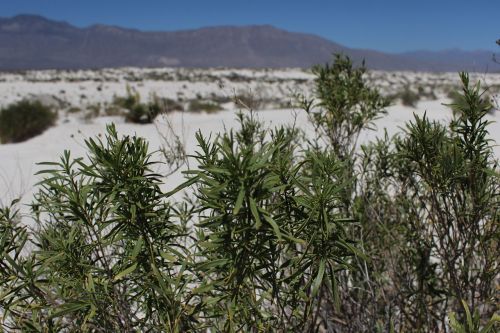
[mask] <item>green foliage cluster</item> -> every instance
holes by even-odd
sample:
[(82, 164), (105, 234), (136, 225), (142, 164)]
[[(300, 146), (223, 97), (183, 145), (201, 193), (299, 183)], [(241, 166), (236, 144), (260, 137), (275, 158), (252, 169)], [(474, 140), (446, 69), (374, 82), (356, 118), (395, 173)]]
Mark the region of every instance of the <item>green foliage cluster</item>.
[(385, 108), (389, 105), (389, 101), (382, 97), (378, 90), (368, 86), (364, 77), (366, 70), (364, 66), (355, 68), (349, 58), (341, 55), (335, 55), (334, 64), (314, 67), (313, 72), (316, 76), (315, 82), (317, 99), (302, 99), (302, 106), (310, 116), (310, 120), (316, 131), (319, 140), (325, 141), (339, 158), (345, 158), (354, 154), (360, 132), (364, 129), (369, 129), (375, 120), (385, 113)]
[(498, 296), (496, 291), (500, 269), (498, 260), (500, 227), (498, 223), (499, 185), (497, 162), (493, 155), (487, 129), (488, 122), (485, 118), (491, 104), (481, 96), (479, 85), (471, 87), (467, 74), (461, 74), (463, 89), (459, 103), (452, 106), (456, 111), (455, 118), (448, 126), (418, 116), (408, 123), (404, 132), (392, 138), (386, 137), (362, 148), (361, 174), (364, 182), (355, 200), (357, 216), (362, 226), (362, 246), (371, 260), (364, 269), (361, 265), (358, 271), (365, 271), (356, 283), (363, 293), (351, 295), (357, 302), (363, 301), (369, 305), (363, 312), (355, 306), (350, 314), (366, 325), (380, 323), (383, 332), (392, 324), (399, 331), (429, 332), (448, 326), (448, 313), (453, 310), (462, 320), (464, 312), (460, 302), (465, 301), (473, 311), (480, 311), (483, 322), (495, 312)]
[[(409, 85), (405, 85), (400, 91), (389, 95), (386, 97), (393, 102), (400, 102), (402, 105), (414, 108), (418, 107), (417, 106), (419, 101), (423, 99), (428, 100), (436, 100), (437, 98), (435, 91), (437, 90), (435, 85), (431, 85), (426, 88), (422, 85), (417, 85), (416, 88)], [(455, 88), (446, 88), (453, 90), (449, 93), (456, 93)]]
[(118, 106), (126, 110), (125, 117), (126, 121), (134, 123), (146, 124), (147, 123), (152, 123), (157, 116), (164, 110), (160, 102), (157, 98), (153, 98), (152, 102), (146, 103), (141, 103), (141, 97), (139, 92), (127, 85), (127, 97), (115, 97), (113, 104)]
[(0, 110), (0, 143), (16, 143), (25, 141), (44, 132), (45, 130), (54, 125), (58, 115), (50, 109), (39, 102), (35, 101), (23, 100), (10, 105)]
[(188, 110), (191, 112), (200, 112), (205, 111), (203, 112), (211, 113), (216, 112), (222, 110), (221, 106), (216, 102), (208, 101), (204, 101), (196, 99), (191, 101), (190, 100)]
[[(448, 126), (417, 116), (403, 132), (391, 138), (387, 135), (358, 149), (357, 139), (362, 131), (371, 128), (374, 120), (383, 115), (387, 100), (364, 82), (364, 67), (354, 68), (348, 58), (337, 55), (333, 64), (316, 68), (316, 99), (300, 99), (317, 134), (310, 141), (295, 127), (264, 128), (252, 112), (238, 114), (240, 128), (209, 137), (197, 134), (196, 166), (185, 172), (185, 182), (167, 194), (160, 189), (165, 177), (152, 171), (159, 170), (145, 140), (134, 136), (120, 136), (111, 124), (104, 139), (87, 139), (88, 158), (73, 158), (67, 151), (58, 163), (47, 163), (33, 206), (34, 231), (21, 225), (15, 208), (0, 209), (0, 327), (7, 331), (46, 332), (66, 331), (107, 332), (112, 331), (223, 332), (493, 332), (498, 326), (499, 240), (499, 171), (489, 142), (485, 116), (490, 105), (481, 94), (479, 86), (471, 86), (467, 75), (461, 74), (463, 89), (454, 119)], [(174, 199), (187, 190), (185, 200)]]
[(470, 333), (468, 332), (487, 333), (494, 332), (494, 328), (498, 328), (497, 324), (500, 322), (500, 315), (496, 314), (493, 314), (492, 318), (486, 322), (486, 324), (482, 325), (480, 315), (477, 309), (472, 315), (466, 302), (462, 300), (463, 308), (465, 313), (465, 317), (464, 324), (458, 321), (455, 313), (453, 312), (449, 314), (450, 320), (450, 325), (454, 333)]
[(420, 99), (420, 95), (412, 90), (411, 90), (407, 85), (401, 93), (400, 93), (398, 97), (400, 98), (401, 102), (404, 106), (415, 107)]

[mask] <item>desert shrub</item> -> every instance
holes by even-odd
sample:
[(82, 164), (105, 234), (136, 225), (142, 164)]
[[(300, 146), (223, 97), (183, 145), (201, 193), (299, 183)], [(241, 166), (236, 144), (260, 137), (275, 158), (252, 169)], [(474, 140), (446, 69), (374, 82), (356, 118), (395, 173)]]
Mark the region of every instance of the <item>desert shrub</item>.
[[(331, 317), (340, 307), (341, 273), (349, 269), (353, 257), (363, 256), (355, 241), (348, 236), (352, 220), (345, 201), (353, 182), (352, 174), (345, 172), (349, 165), (334, 152), (314, 148), (305, 150), (297, 140), (300, 136), (294, 128), (264, 129), (251, 113), (239, 116), (240, 130), (224, 132), (212, 139), (198, 135), (199, 150), (194, 154), (199, 166), (189, 171), (187, 182), (168, 194), (161, 193), (159, 176), (150, 171), (153, 164), (145, 141), (136, 137), (119, 137), (112, 126), (103, 141), (91, 139), (87, 140), (88, 160), (73, 159), (67, 151), (58, 163), (45, 163), (47, 170), (33, 206), (37, 230), (28, 236), (37, 250), (27, 257), (29, 264), (13, 265), (9, 274), (21, 277), (2, 286), (0, 305), (8, 315), (3, 326), (13, 330), (103, 330), (107, 331), (158, 330), (173, 332), (209, 330), (214, 331), (314, 331), (331, 328)], [(196, 200), (169, 205), (166, 197), (192, 185)]]
[[(363, 179), (363, 175), (358, 172), (357, 167), (359, 163), (356, 151), (358, 138), (362, 131), (371, 129), (374, 121), (385, 113), (385, 107), (389, 105), (388, 99), (381, 96), (378, 90), (368, 85), (365, 76), (366, 69), (362, 66), (355, 68), (349, 58), (337, 55), (332, 65), (314, 67), (316, 91), (315, 89), (316, 100), (303, 99), (301, 104), (308, 113), (310, 121), (316, 130), (316, 138), (309, 143), (310, 150), (327, 154), (330, 161), (342, 161), (341, 166), (337, 172), (339, 179), (353, 179), (338, 194), (341, 199), (340, 210), (348, 216), (355, 216), (360, 213), (354, 204), (358, 188), (362, 185), (358, 182)], [(367, 266), (363, 254), (351, 258), (347, 263), (351, 269), (338, 274), (338, 293), (336, 297), (336, 306), (329, 304), (324, 306), (322, 315), (323, 329), (333, 331), (349, 331), (353, 332), (362, 331), (368, 327), (372, 329), (376, 326), (362, 320), (368, 305), (358, 296), (363, 293)], [(363, 250), (363, 230), (357, 223), (346, 226), (347, 235)]]
[(385, 107), (390, 103), (375, 89), (370, 87), (363, 76), (367, 69), (363, 66), (354, 68), (350, 58), (336, 54), (333, 64), (328, 64), (324, 66), (317, 66), (313, 68), (313, 72), (316, 76), (315, 83), (315, 91), (316, 99), (302, 99), (301, 105), (308, 112), (310, 121), (314, 126), (319, 139), (328, 145), (338, 157), (342, 159), (353, 155), (356, 147), (358, 137), (362, 130), (370, 128), (374, 120), (385, 113)]
[[(37, 248), (25, 261), (9, 255), (22, 250), (26, 241), (16, 241), (18, 232), (10, 221), (8, 210), (0, 216), (8, 250), (0, 262), (5, 269), (0, 277), (1, 309), (8, 315), (3, 324), (4, 328), (15, 330), (123, 331), (146, 330), (175, 332), (203, 330), (208, 327), (217, 331), (237, 331), (316, 330), (326, 320), (321, 313), (325, 306), (335, 306), (338, 272), (348, 268), (345, 259), (356, 254), (355, 244), (346, 237), (345, 228), (351, 221), (340, 208), (341, 198), (338, 194), (346, 182), (341, 177), (342, 163), (326, 153), (316, 152), (299, 157), (296, 153), (295, 130), (284, 128), (268, 131), (251, 117), (240, 116), (241, 131), (227, 132), (212, 140), (197, 136), (200, 148), (196, 155), (199, 166), (190, 171), (191, 178), (172, 193), (194, 184), (198, 200), (178, 206), (170, 205), (165, 199), (169, 194), (161, 193), (159, 175), (150, 172), (154, 163), (143, 139), (127, 136), (120, 138), (112, 125), (103, 141), (91, 139), (87, 140), (88, 160), (73, 159), (67, 151), (58, 163), (43, 163), (47, 168), (33, 207), (37, 228), (28, 238)], [(196, 226), (188, 225), (194, 213), (198, 215)]]
[(83, 115), (83, 119), (88, 122), (89, 122), (93, 119), (99, 117), (102, 108), (101, 103), (96, 103), (94, 104), (90, 104), (87, 106)]
[(136, 136), (119, 136), (112, 124), (103, 139), (87, 139), (87, 159), (73, 158), (67, 151), (57, 163), (47, 163), (32, 206), (35, 229), (20, 228), (15, 209), (0, 208), (0, 327), (7, 331), (59, 331), (272, 332), (478, 332), (497, 329), (498, 279), (500, 275), (498, 214), (500, 182), (485, 119), (489, 106), (477, 86), (472, 87), (466, 74), (461, 75), (463, 89), (453, 121), (448, 126), (419, 116), (407, 124), (404, 131), (392, 138), (387, 135), (357, 149), (357, 137), (373, 125), (373, 120), (382, 115), (388, 101), (365, 82), (364, 67), (354, 68), (349, 59), (338, 55), (332, 65), (316, 68), (316, 100), (301, 99), (317, 134), (309, 141), (294, 127), (265, 128), (252, 111), (239, 113), (239, 130), (227, 130), (209, 138), (197, 133), (198, 148), (192, 157), (197, 165), (185, 172), (186, 182), (165, 194), (160, 185), (169, 179), (151, 170), (161, 170), (146, 141)]
[[(337, 60), (332, 67), (321, 67), (316, 83), (320, 85), (316, 96), (326, 96), (315, 104), (312, 100), (303, 102), (319, 137), (311, 145), (329, 151), (345, 162), (345, 178), (351, 177), (358, 180), (341, 194), (344, 199), (343, 209), (360, 222), (347, 230), (349, 237), (357, 243), (369, 260), (357, 255), (350, 263), (351, 269), (340, 275), (339, 294), (340, 309), (330, 314), (330, 328), (342, 332), (387, 331), (411, 331), (420, 332), (439, 331), (448, 326), (448, 312), (454, 311), (460, 320), (465, 319), (460, 300), (466, 301), (473, 311), (478, 311), (479, 320), (483, 325), (495, 309), (495, 288), (500, 271), (494, 254), (498, 249), (498, 228), (497, 219), (499, 186), (495, 161), (487, 135), (485, 115), (491, 106), (479, 91), (479, 86), (470, 87), (467, 75), (462, 75), (463, 92), (452, 107), (456, 112), (456, 119), (448, 126), (416, 117), (404, 134), (395, 138), (384, 137), (362, 148), (360, 156), (355, 153), (356, 139), (362, 129), (369, 127), (370, 121), (381, 114), (385, 102), (375, 94), (354, 94), (363, 89), (342, 89), (349, 86), (349, 80), (356, 77), (349, 62)], [(363, 103), (359, 96), (372, 96), (374, 103)], [(362, 79), (354, 80), (360, 88), (363, 84)], [(372, 105), (381, 107), (365, 108), (356, 105)], [(326, 146), (316, 144), (322, 140)], [(345, 101), (358, 101), (351, 104)], [(359, 115), (360, 110), (367, 113)]]
[(152, 99), (149, 103), (141, 103), (141, 97), (139, 92), (127, 85), (127, 96), (123, 97), (115, 97), (113, 103), (113, 104), (118, 106), (126, 110), (125, 114), (125, 118), (128, 122), (144, 124), (145, 123), (152, 123), (157, 116), (163, 111), (158, 100), (154, 95)]
[(71, 114), (78, 113), (82, 111), (81, 108), (77, 107), (73, 107), (75, 106), (68, 108), (67, 113)]
[(234, 98), (230, 96), (222, 95), (218, 95), (214, 93), (212, 93), (210, 99), (214, 102), (218, 104), (223, 104), (234, 101)]
[(156, 117), (160, 114), (161, 110), (159, 105), (155, 103), (151, 103), (149, 104), (137, 104), (126, 111), (128, 111), (125, 116), (126, 121), (134, 123), (152, 123)]
[(114, 104), (106, 105), (104, 107), (104, 114), (107, 116), (120, 116), (124, 114), (124, 112), (122, 108), (113, 103)]
[(417, 88), (417, 91), (420, 98), (425, 98), (431, 100), (436, 100), (437, 98), (437, 97), (434, 92), (435, 88), (434, 86), (428, 87), (431, 89), (426, 89), (422, 86), (420, 84)]
[(200, 112), (205, 111), (203, 112), (211, 113), (216, 112), (222, 110), (221, 106), (218, 103), (210, 101), (204, 101), (197, 99), (195, 100), (191, 100), (189, 103), (188, 111), (193, 112)]
[(338, 194), (346, 182), (341, 177), (342, 163), (321, 152), (312, 153), (299, 158), (296, 153), (295, 130), (282, 128), (273, 131), (263, 130), (253, 118), (240, 115), (241, 129), (238, 133), (228, 132), (213, 140), (208, 140), (197, 134), (200, 150), (196, 155), (199, 164), (188, 184), (197, 184), (196, 196), (200, 200), (195, 210), (199, 212), (198, 244), (199, 267), (204, 269), (204, 282), (201, 287), (209, 291), (208, 296), (215, 301), (213, 308), (206, 309), (211, 327), (218, 331), (290, 331), (315, 330), (324, 325), (323, 309), (336, 304), (338, 272), (346, 268), (345, 258), (356, 254), (355, 245), (346, 237), (345, 228), (351, 220), (340, 210), (341, 198)]
[(404, 90), (398, 94), (399, 98), (404, 106), (415, 107), (420, 99), (420, 95), (407, 86), (403, 89)]
[[(449, 105), (453, 112), (454, 116), (458, 116), (463, 108), (467, 106), (466, 104), (467, 102), (460, 93), (459, 90), (455, 90), (448, 93), (447, 96), (450, 100), (450, 104)], [(481, 96), (480, 96), (485, 103), (485, 107), (487, 104), (488, 112), (490, 114), (495, 111), (494, 105), (495, 99), (491, 97), (487, 90), (486, 90), (481, 93)]]
[(32, 263), (29, 259), (27, 260), (22, 256), (22, 252), (25, 247), (29, 237), (28, 231), (26, 227), (20, 225), (18, 216), (18, 212), (15, 207), (15, 201), (9, 207), (0, 207), (0, 309), (2, 316), (0, 326), (2, 330), (11, 328), (11, 317), (5, 312), (9, 308), (5, 305), (16, 300), (23, 306), (27, 304), (23, 302), (23, 296), (27, 297), (31, 297), (29, 290), (35, 291), (36, 287), (29, 281), (30, 277), (29, 269)]
[(155, 103), (159, 105), (162, 111), (163, 110), (165, 111), (163, 112), (183, 111), (184, 111), (184, 106), (178, 101), (168, 98), (155, 98)]
[(254, 110), (259, 110), (263, 108), (265, 106), (266, 102), (262, 97), (258, 97), (252, 94), (240, 94), (236, 96), (235, 97), (235, 101), (237, 106), (247, 109), (248, 108)]
[(56, 113), (50, 110), (50, 109), (39, 102), (33, 102), (24, 100), (6, 107), (0, 111), (0, 141), (3, 143), (15, 143), (24, 141), (42, 133), (48, 128), (54, 125), (57, 118)]
[(89, 139), (86, 143), (90, 160), (73, 159), (67, 151), (58, 163), (45, 163), (50, 170), (43, 172), (48, 177), (42, 182), (33, 207), (37, 229), (30, 238), (37, 250), (30, 255), (26, 262), (19, 260), (16, 265), (7, 257), (2, 259), (2, 265), (9, 265), (7, 274), (20, 278), (0, 285), (2, 294), (0, 305), (2, 312), (10, 315), (1, 323), (5, 327), (19, 330), (66, 331), (134, 331), (138, 327), (144, 330), (166, 330), (172, 332), (188, 331), (196, 323), (191, 318), (193, 309), (190, 304), (191, 295), (184, 294), (189, 281), (183, 272), (186, 268), (183, 248), (185, 233), (182, 223), (175, 222), (175, 217), (160, 190), (158, 176), (149, 170), (152, 164), (145, 140), (135, 137), (119, 137), (111, 125), (104, 141)]
[(417, 117), (407, 125), (405, 132), (391, 139), (387, 137), (364, 147), (362, 169), (363, 180), (359, 195), (355, 200), (357, 216), (362, 226), (363, 238), (359, 240), (370, 261), (366, 263), (365, 274), (358, 278), (359, 292), (351, 304), (370, 304), (358, 312), (350, 313), (351, 323), (360, 322), (353, 331), (360, 331), (362, 327), (378, 326), (382, 332), (387, 330), (422, 332), (439, 331), (448, 326), (448, 313), (454, 312), (458, 322), (466, 322), (462, 301), (477, 315), (476, 326), (485, 325), (495, 310), (496, 290), (500, 268), (497, 261), (499, 225), (495, 222), (498, 218), (498, 203), (499, 186), (497, 165), (488, 137), (486, 116), (490, 103), (482, 98), (479, 86), (471, 87), (467, 74), (461, 74), (463, 93), (456, 96), (459, 103), (452, 106), (456, 111), (454, 120), (447, 126), (424, 117)]

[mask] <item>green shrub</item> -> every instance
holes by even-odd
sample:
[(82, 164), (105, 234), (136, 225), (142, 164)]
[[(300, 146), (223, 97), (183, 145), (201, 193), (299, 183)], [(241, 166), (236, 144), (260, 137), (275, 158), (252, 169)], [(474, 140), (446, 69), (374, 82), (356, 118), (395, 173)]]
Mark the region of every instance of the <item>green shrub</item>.
[(101, 103), (94, 103), (96, 104), (91, 104), (86, 107), (83, 117), (84, 120), (88, 122), (95, 118), (99, 117), (102, 108)]
[(155, 98), (155, 103), (159, 105), (161, 109), (165, 112), (182, 111), (184, 111), (184, 107), (182, 104), (175, 100), (168, 98)]
[(157, 98), (153, 95), (152, 101), (148, 103), (141, 103), (141, 97), (139, 93), (134, 89), (127, 85), (127, 96), (123, 97), (115, 97), (113, 103), (113, 104), (125, 109), (125, 117), (126, 121), (134, 123), (144, 124), (148, 123), (152, 123), (157, 116), (162, 112), (162, 108)]
[(217, 103), (216, 102), (196, 100), (193, 100), (189, 102), (189, 106), (188, 110), (191, 112), (200, 112), (205, 111), (203, 112), (211, 113), (216, 112), (222, 110), (221, 106)]
[(401, 102), (404, 106), (415, 107), (420, 99), (420, 95), (416, 93), (408, 87), (405, 87), (404, 89), (399, 95)]
[(262, 109), (265, 105), (265, 102), (263, 98), (255, 96), (254, 94), (248, 93), (241, 93), (243, 94), (238, 94), (234, 99), (236, 103), (237, 106), (242, 108), (254, 110), (258, 110)]
[[(314, 319), (325, 307), (337, 304), (337, 274), (347, 268), (346, 259), (358, 253), (355, 244), (346, 237), (345, 228), (351, 221), (340, 208), (342, 199), (337, 195), (345, 185), (341, 162), (331, 155), (315, 152), (302, 157), (296, 154), (295, 130), (283, 128), (272, 131), (265, 130), (251, 117), (240, 116), (241, 131), (222, 133), (219, 138), (207, 140), (198, 134), (199, 149), (196, 155), (199, 166), (191, 171), (188, 181), (169, 194), (161, 193), (159, 176), (151, 171), (155, 163), (144, 140), (137, 137), (119, 137), (112, 125), (103, 141), (91, 139), (87, 140), (88, 160), (73, 159), (67, 151), (58, 163), (44, 163), (47, 167), (33, 206), (37, 228), (35, 232), (26, 234), (12, 224), (9, 210), (0, 211), (0, 227), (5, 229), (7, 252), (1, 252), (0, 306), (8, 315), (5, 324), (22, 331), (37, 326), (40, 330), (93, 331), (94, 327), (107, 331), (126, 331), (131, 327), (142, 330), (177, 332), (199, 331), (207, 327), (220, 331), (287, 330), (315, 330), (318, 325)], [(171, 206), (166, 200), (169, 195), (194, 184), (198, 201)], [(22, 251), (27, 238), (37, 246), (25, 261), (10, 256)], [(191, 225), (195, 213), (199, 223)]]
[(435, 86), (431, 86), (428, 90), (423, 87), (424, 86), (419, 85), (417, 88), (418, 94), (420, 98), (425, 98), (431, 100), (436, 100), (437, 98), (434, 91), (435, 90)]
[(119, 136), (112, 124), (103, 139), (88, 139), (86, 159), (72, 157), (66, 151), (58, 163), (46, 163), (33, 205), (34, 230), (20, 227), (16, 209), (0, 208), (0, 328), (7, 331), (50, 332), (54, 331), (275, 332), (484, 332), (497, 330), (498, 236), (498, 214), (500, 186), (498, 165), (489, 142), (486, 115), (490, 107), (477, 86), (470, 86), (468, 75), (462, 74), (462, 94), (457, 98), (455, 118), (447, 125), (416, 116), (396, 137), (385, 136), (357, 149), (357, 139), (384, 111), (387, 101), (364, 81), (364, 67), (354, 69), (349, 59), (338, 55), (332, 65), (316, 68), (316, 100), (301, 100), (317, 133), (310, 141), (294, 127), (265, 128), (251, 112), (238, 114), (239, 130), (227, 130), (209, 138), (197, 133), (198, 148), (192, 157), (197, 165), (186, 171), (186, 182), (166, 194), (160, 186), (169, 179), (152, 171), (160, 169), (145, 140), (135, 136)]
[(52, 111), (47, 107), (38, 102), (33, 102), (24, 100), (6, 107), (0, 111), (0, 142), (5, 143), (15, 143), (24, 141), (42, 133), (48, 128), (54, 125), (57, 118), (56, 113)]
[(125, 118), (127, 122), (137, 123), (142, 124), (148, 123), (152, 123), (156, 117), (160, 114), (161, 110), (158, 104), (154, 103), (148, 104), (136, 104), (127, 110), (127, 113), (125, 114)]
[(302, 98), (301, 105), (308, 114), (309, 118), (315, 129), (318, 138), (317, 142), (323, 142), (341, 159), (352, 159), (354, 155), (358, 138), (362, 130), (371, 128), (375, 120), (386, 113), (385, 108), (389, 105), (389, 101), (380, 95), (377, 89), (370, 87), (364, 77), (366, 70), (365, 66), (354, 68), (351, 60), (347, 56), (336, 55), (332, 65), (314, 67), (312, 72), (316, 75), (315, 84), (315, 94), (317, 98), (309, 100)]
[(78, 113), (82, 111), (81, 108), (77, 107), (73, 107), (75, 106), (68, 108), (67, 113), (71, 114)]
[[(471, 313), (476, 313), (475, 328), (485, 324), (497, 309), (496, 300), (500, 267), (497, 261), (500, 227), (497, 223), (500, 187), (498, 165), (492, 150), (492, 143), (488, 137), (488, 122), (485, 118), (491, 104), (483, 98), (479, 85), (471, 85), (467, 74), (461, 74), (462, 94), (456, 93), (456, 103), (450, 106), (455, 110), (455, 119), (448, 125), (417, 116), (407, 124), (404, 132), (392, 138), (385, 137), (364, 147), (359, 196), (355, 199), (356, 207), (355, 214), (361, 222), (363, 248), (371, 259), (352, 284), (358, 292), (350, 293), (354, 299), (346, 303), (345, 309), (355, 308), (347, 315), (354, 329), (347, 332), (360, 331), (374, 323), (381, 323), (380, 331), (388, 331), (391, 326), (396, 331), (427, 332), (438, 331), (448, 326), (447, 315), (454, 311), (456, 322), (466, 322), (462, 300), (469, 304)], [(363, 309), (354, 306), (363, 303)]]
[[(288, 331), (316, 330), (317, 324), (313, 318), (326, 309), (337, 304), (338, 273), (347, 267), (346, 258), (356, 255), (356, 245), (347, 238), (345, 230), (351, 221), (340, 208), (342, 200), (339, 194), (349, 181), (343, 179), (342, 162), (331, 155), (316, 151), (300, 157), (294, 140), (297, 135), (296, 130), (284, 128), (265, 130), (251, 115), (240, 115), (241, 129), (237, 132), (226, 132), (214, 140), (208, 140), (197, 134), (200, 150), (195, 155), (200, 167), (190, 172), (193, 176), (186, 184), (197, 184), (196, 197), (200, 200), (195, 210), (199, 213), (199, 261), (205, 277), (201, 287), (209, 290), (210, 297), (218, 300), (213, 307), (205, 309), (214, 330), (252, 331), (258, 328)], [(274, 303), (280, 306), (267, 306)]]
[[(449, 105), (453, 112), (455, 116), (459, 115), (461, 111), (460, 110), (467, 106), (466, 102), (463, 97), (458, 90), (448, 92), (447, 96), (451, 101)], [(495, 100), (485, 90), (481, 95), (482, 100), (485, 102), (485, 106), (488, 110), (487, 109), (488, 113), (492, 114), (495, 110), (494, 106)]]
[(112, 105), (105, 105), (104, 110), (104, 114), (107, 116), (120, 116), (124, 114), (124, 112), (122, 108), (115, 104), (110, 104)]
[(463, 322), (458, 322), (456, 313), (452, 312), (449, 315), (450, 320), (450, 324), (453, 333), (491, 333), (498, 332), (498, 329), (500, 329), (500, 315), (496, 314), (496, 313), (492, 315), (491, 319), (487, 321), (484, 325), (482, 325), (480, 316), (477, 310), (473, 313), (471, 313), (469, 307), (466, 302), (462, 301), (463, 308), (465, 313), (465, 318), (464, 316)]
[[(110, 331), (132, 331), (132, 327), (139, 327), (143, 330), (178, 332), (189, 330), (196, 323), (191, 319), (190, 296), (184, 293), (189, 277), (185, 273), (185, 232), (181, 223), (175, 222), (175, 216), (160, 190), (158, 175), (151, 172), (152, 161), (145, 140), (135, 137), (119, 138), (113, 126), (109, 126), (105, 141), (90, 139), (86, 142), (89, 154), (87, 162), (71, 158), (69, 152), (65, 152), (59, 163), (44, 163), (51, 169), (42, 173), (47, 175), (37, 192), (33, 212), (37, 230), (29, 235), (29, 242), (36, 244), (36, 249), (25, 261), (18, 258), (17, 265), (9, 259), (13, 248), (20, 252), (27, 240), (17, 240), (19, 232), (10, 221), (12, 215), (9, 210), (0, 211), (0, 228), (6, 228), (7, 232), (1, 234), (0, 246), (8, 245), (7, 252), (1, 251), (0, 264), (0, 310), (10, 315), (0, 323), (5, 327), (13, 325), (18, 330), (31, 332), (35, 326), (43, 331)], [(7, 235), (7, 243), (2, 239)]]

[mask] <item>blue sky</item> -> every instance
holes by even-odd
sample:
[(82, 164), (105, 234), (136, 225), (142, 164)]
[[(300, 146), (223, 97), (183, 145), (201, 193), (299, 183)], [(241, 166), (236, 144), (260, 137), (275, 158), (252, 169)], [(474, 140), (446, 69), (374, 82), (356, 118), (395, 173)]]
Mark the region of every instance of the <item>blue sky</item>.
[(180, 1), (156, 0), (0, 0), (0, 16), (5, 17), (25, 13), (42, 15), (52, 19), (63, 20), (81, 27), (97, 23), (109, 24), (146, 30), (173, 30), (197, 28), (205, 26), (224, 25), (270, 24), (286, 30), (313, 33), (350, 47), (375, 49), (390, 52), (400, 52), (419, 49), (434, 50), (457, 48), (468, 50), (484, 49), (498, 51), (494, 41), (500, 38), (500, 0), (385, 0), (357, 0), (332, 1), (310, 0), (306, 1), (240, 0), (184, 0)]

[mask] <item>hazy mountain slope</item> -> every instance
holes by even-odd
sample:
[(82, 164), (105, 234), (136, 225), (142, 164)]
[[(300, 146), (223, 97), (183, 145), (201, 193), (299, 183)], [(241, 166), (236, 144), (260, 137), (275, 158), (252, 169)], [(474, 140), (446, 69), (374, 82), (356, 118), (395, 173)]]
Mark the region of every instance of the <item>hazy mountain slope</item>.
[(474, 51), (465, 51), (458, 49), (450, 49), (435, 52), (431, 51), (420, 51), (408, 52), (401, 54), (404, 57), (429, 63), (434, 65), (436, 70), (440, 69), (445, 70), (452, 70), (459, 71), (463, 70), (481, 72), (490, 72), (488, 71), (498, 72), (500, 68), (500, 65), (493, 62), (493, 52), (491, 51), (480, 50)]
[(416, 52), (401, 54), (391, 54), (369, 50), (351, 49), (314, 35), (284, 31), (271, 26), (215, 27), (173, 32), (149, 32), (104, 25), (96, 25), (85, 28), (78, 28), (64, 22), (53, 21), (39, 16), (21, 15), (11, 18), (0, 18), (0, 69), (6, 70), (25, 69), (65, 68), (71, 69), (134, 66), (145, 67), (168, 66), (203, 67), (306, 67), (329, 60), (333, 52), (344, 52), (357, 61), (366, 60), (368, 67), (375, 69), (390, 70), (421, 70), (444, 71), (469, 70), (484, 71), (488, 65), (494, 67), (491, 61), (491, 52), (466, 52), (462, 51), (428, 52)]

